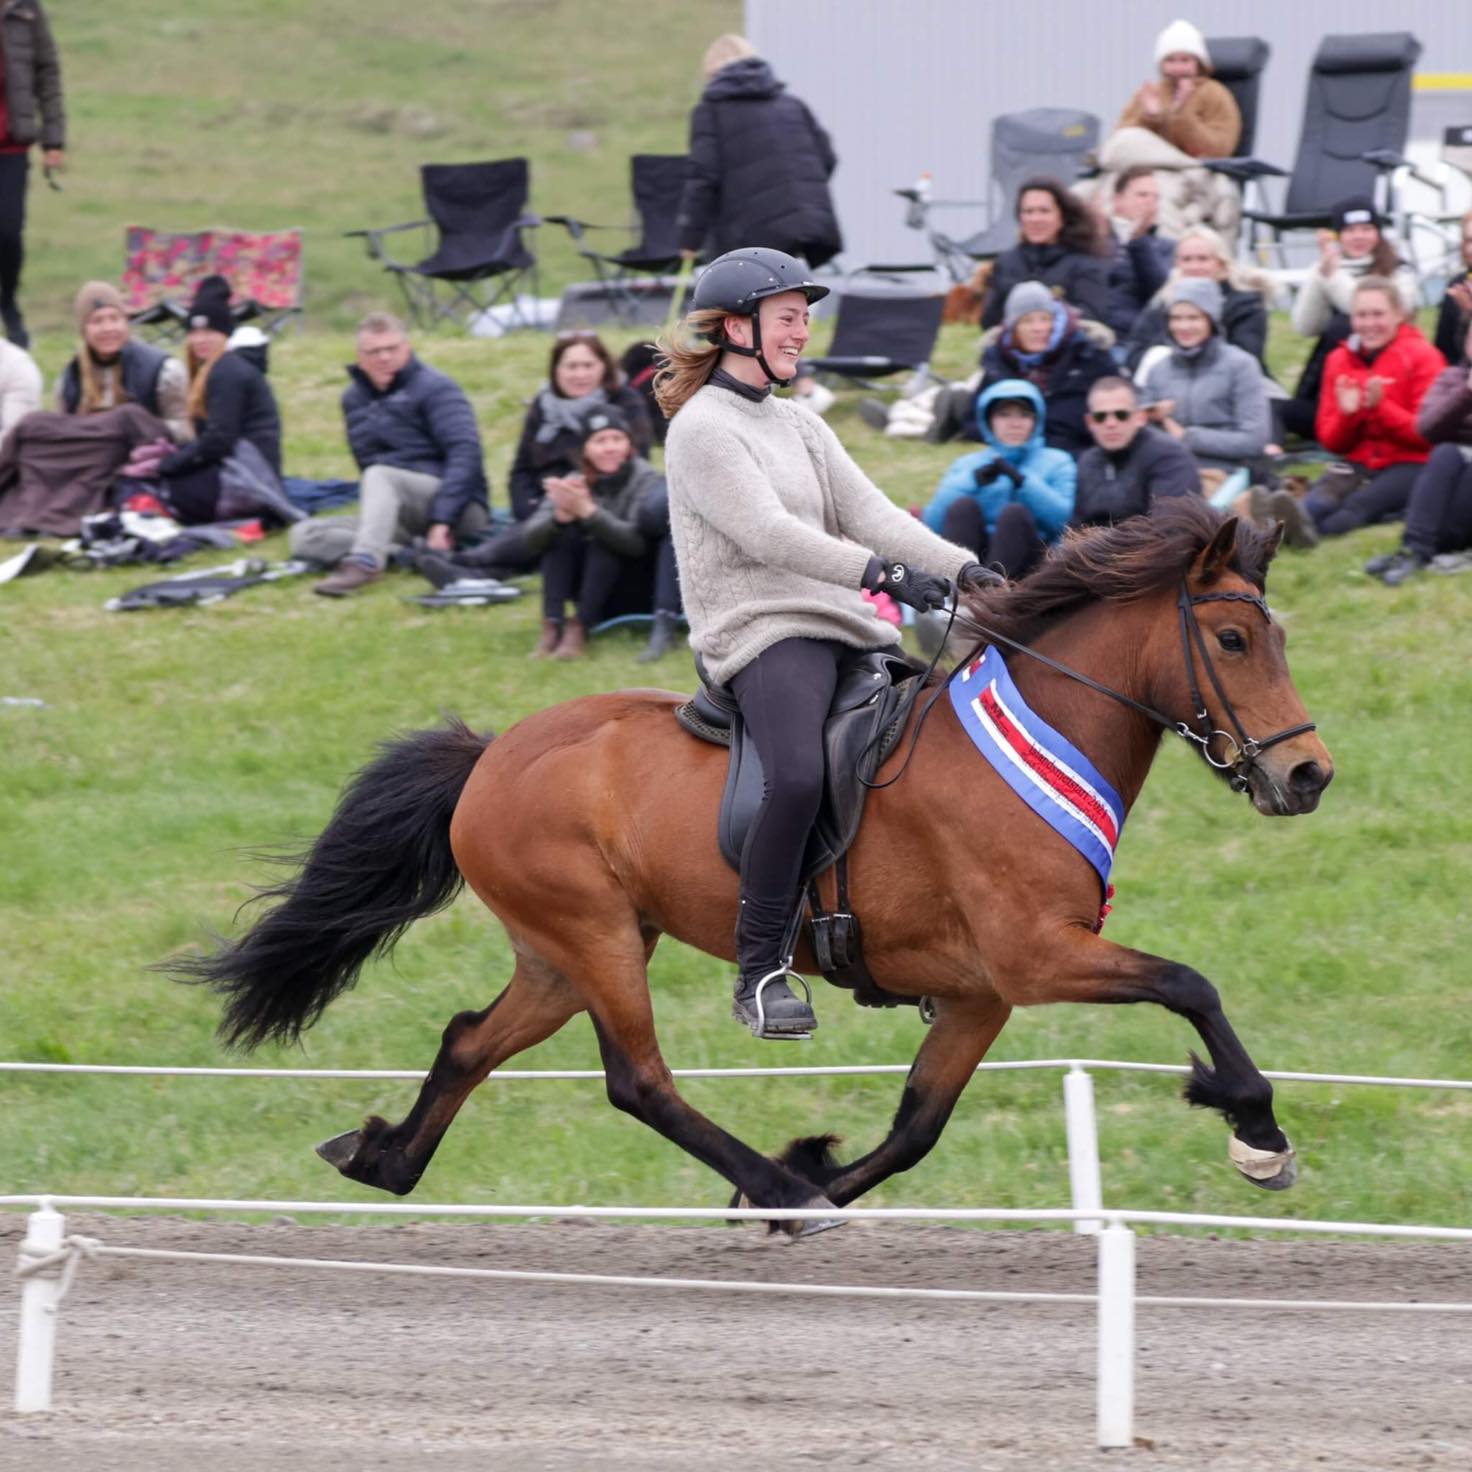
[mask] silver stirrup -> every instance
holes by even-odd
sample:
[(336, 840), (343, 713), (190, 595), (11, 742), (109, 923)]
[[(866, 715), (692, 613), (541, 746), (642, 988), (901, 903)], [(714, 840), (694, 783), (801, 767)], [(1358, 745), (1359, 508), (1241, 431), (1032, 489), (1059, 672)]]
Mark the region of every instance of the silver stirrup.
[[(766, 1034), (766, 1018), (762, 1000), (764, 990), (774, 979), (790, 977), (800, 986), (809, 1009), (812, 1005), (811, 989), (805, 979), (788, 965), (782, 965), (765, 974), (757, 983), (753, 999), (755, 1004), (757, 1019), (755, 1034), (760, 1037)], [(782, 1037), (803, 1038), (811, 1036), (811, 1031), (795, 1031), (777, 1034)]]

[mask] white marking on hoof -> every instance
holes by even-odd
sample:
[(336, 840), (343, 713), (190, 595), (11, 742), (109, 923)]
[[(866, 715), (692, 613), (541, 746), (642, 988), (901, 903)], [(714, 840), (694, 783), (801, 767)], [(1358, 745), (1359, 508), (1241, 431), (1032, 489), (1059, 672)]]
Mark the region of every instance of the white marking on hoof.
[(1286, 1150), (1279, 1152), (1258, 1149), (1247, 1144), (1234, 1134), (1229, 1139), (1228, 1157), (1236, 1169), (1253, 1184), (1263, 1189), (1272, 1190), (1286, 1190), (1296, 1183), (1298, 1170), (1295, 1151), (1290, 1144)]
[(351, 1130), (330, 1138), (318, 1144), (315, 1148), (317, 1154), (340, 1171), (344, 1171), (354, 1156), (361, 1140), (361, 1131)]

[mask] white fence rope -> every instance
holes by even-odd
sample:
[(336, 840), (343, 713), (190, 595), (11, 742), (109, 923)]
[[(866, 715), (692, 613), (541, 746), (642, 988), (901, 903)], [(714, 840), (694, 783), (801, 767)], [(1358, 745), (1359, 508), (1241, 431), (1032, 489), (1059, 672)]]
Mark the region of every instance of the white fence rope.
[[(1045, 1059), (980, 1064), (976, 1072), (1063, 1070), (1072, 1209), (922, 1208), (797, 1209), (544, 1205), (405, 1204), (19, 1194), (0, 1197), (0, 1206), (33, 1206), (17, 1269), (22, 1297), (15, 1405), (22, 1412), (50, 1410), (58, 1307), (84, 1258), (103, 1256), (545, 1283), (836, 1297), (947, 1299), (984, 1302), (1095, 1304), (1098, 1310), (1096, 1441), (1101, 1448), (1128, 1446), (1133, 1442), (1135, 1308), (1223, 1308), (1349, 1312), (1472, 1313), (1472, 1304), (1142, 1296), (1135, 1293), (1135, 1236), (1128, 1223), (1472, 1242), (1472, 1228), (1281, 1219), (1103, 1208), (1102, 1203), (1092, 1071), (1185, 1074), (1185, 1066), (1090, 1059)], [(90, 1238), (67, 1237), (57, 1206), (260, 1213), (319, 1213), (422, 1217), (724, 1221), (919, 1221), (1069, 1223), (1078, 1232), (1097, 1233), (1098, 1289), (1094, 1295), (671, 1279), (346, 1261), (112, 1247)], [(423, 1071), (174, 1067), (0, 1062), (0, 1072), (27, 1074), (382, 1080), (420, 1080)], [(873, 1065), (674, 1070), (678, 1078), (832, 1077), (906, 1074), (910, 1065)], [(1278, 1081), (1469, 1091), (1472, 1081), (1277, 1071), (1265, 1076)], [(603, 1080), (602, 1070), (502, 1070), (490, 1076), (504, 1081)]]

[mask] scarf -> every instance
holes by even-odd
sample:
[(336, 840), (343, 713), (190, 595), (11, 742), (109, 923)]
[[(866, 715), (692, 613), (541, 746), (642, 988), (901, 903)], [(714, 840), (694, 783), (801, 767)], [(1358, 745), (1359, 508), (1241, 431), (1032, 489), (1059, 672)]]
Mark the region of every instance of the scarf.
[(719, 367), (714, 370), (708, 382), (734, 393), (752, 402), (760, 402), (771, 395), (772, 389), (770, 384), (760, 389), (744, 382)]
[(558, 395), (548, 383), (538, 393), (534, 402), (542, 421), (535, 437), (536, 443), (546, 445), (566, 434), (572, 434), (581, 441), (583, 418), (597, 406), (606, 405), (609, 401), (607, 391), (600, 387), (579, 398), (571, 399)]

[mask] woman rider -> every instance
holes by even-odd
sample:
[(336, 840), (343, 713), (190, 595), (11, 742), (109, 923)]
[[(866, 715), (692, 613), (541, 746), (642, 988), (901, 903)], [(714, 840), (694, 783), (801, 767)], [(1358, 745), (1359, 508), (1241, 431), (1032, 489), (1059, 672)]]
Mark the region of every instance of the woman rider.
[(730, 687), (763, 765), (766, 792), (742, 853), (734, 1016), (762, 1038), (807, 1036), (816, 1025), (811, 1006), (788, 987), (784, 943), (797, 895), (804, 848), (821, 799), (825, 771), (821, 735), (846, 650), (874, 650), (898, 642), (897, 630), (874, 615), (861, 590), (881, 590), (918, 608), (936, 608), (949, 595), (949, 578), (982, 583), (998, 580), (966, 550), (941, 539), (898, 508), (862, 473), (821, 418), (772, 394), (772, 385), (792, 382), (809, 335), (807, 307), (827, 294), (794, 257), (764, 248), (745, 248), (723, 254), (700, 275), (683, 329), (661, 344), (665, 362), (654, 384), (658, 402), (671, 423), (665, 448), (671, 525), (694, 649), (710, 682)]

